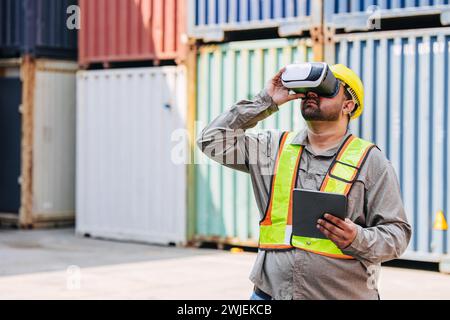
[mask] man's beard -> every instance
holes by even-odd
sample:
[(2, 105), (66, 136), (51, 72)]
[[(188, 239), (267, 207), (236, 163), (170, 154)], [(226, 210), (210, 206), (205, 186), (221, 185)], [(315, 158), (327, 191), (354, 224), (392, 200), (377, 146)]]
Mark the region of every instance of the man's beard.
[(318, 98), (307, 98), (309, 99), (303, 101), (301, 107), (302, 116), (303, 116), (306, 121), (336, 121), (340, 118), (338, 113), (334, 114), (324, 114), (321, 108), (320, 107), (320, 99)]

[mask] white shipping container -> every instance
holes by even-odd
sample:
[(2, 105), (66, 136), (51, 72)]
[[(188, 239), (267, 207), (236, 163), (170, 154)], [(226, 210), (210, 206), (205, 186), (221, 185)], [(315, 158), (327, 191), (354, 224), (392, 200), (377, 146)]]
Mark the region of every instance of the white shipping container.
[(75, 128), (76, 106), (76, 76), (77, 64), (73, 62), (61, 62), (54, 61), (41, 63), (37, 66), (34, 112), (34, 125), (33, 180), (33, 187), (34, 193), (33, 210), (39, 219), (46, 220), (56, 216), (67, 217), (73, 220), (75, 208)]
[(184, 66), (106, 70), (102, 71), (83, 71), (78, 73), (77, 144), (77, 209), (76, 230), (79, 234), (108, 239), (164, 244), (174, 243), (181, 244), (186, 241), (186, 166), (182, 160), (171, 156), (180, 150), (187, 151), (187, 142), (185, 138), (180, 138), (186, 131), (186, 74)]

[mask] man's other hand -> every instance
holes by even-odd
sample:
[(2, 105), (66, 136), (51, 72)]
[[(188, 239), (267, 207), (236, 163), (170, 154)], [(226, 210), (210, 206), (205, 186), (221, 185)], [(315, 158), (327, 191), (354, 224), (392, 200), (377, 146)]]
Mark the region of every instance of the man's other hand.
[(324, 219), (319, 219), (317, 227), (325, 236), (336, 244), (340, 249), (344, 249), (351, 245), (355, 239), (357, 235), (357, 228), (356, 224), (349, 219), (341, 220), (341, 219), (329, 214), (325, 214)]
[(289, 89), (284, 87), (282, 83), (281, 77), (286, 68), (282, 68), (268, 83), (266, 87), (267, 92), (272, 98), (272, 99), (277, 106), (281, 106), (287, 102), (297, 99), (301, 99), (305, 97), (305, 94), (301, 93), (297, 94), (290, 94)]

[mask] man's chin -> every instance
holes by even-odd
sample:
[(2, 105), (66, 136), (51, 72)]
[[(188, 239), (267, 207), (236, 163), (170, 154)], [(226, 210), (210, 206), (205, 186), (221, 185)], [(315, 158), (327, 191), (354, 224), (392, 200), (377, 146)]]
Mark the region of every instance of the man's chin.
[(315, 121), (313, 120), (319, 121), (324, 116), (320, 113), (320, 109), (315, 105), (311, 105), (307, 104), (309, 105), (303, 105), (301, 109), (303, 118), (307, 121)]
[(314, 114), (315, 115), (302, 114), (305, 121), (329, 122), (333, 122), (339, 120), (334, 118), (324, 117), (321, 113), (320, 115)]
[(303, 117), (306, 121), (324, 121), (322, 116), (321, 115), (311, 114), (306, 114), (302, 113)]
[(306, 109), (302, 109), (302, 115), (305, 121), (329, 121), (319, 110), (312, 108), (304, 108)]

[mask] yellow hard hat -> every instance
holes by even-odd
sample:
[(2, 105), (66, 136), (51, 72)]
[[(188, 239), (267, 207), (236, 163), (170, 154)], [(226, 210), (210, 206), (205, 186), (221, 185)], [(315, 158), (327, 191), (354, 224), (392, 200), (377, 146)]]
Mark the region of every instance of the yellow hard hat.
[(353, 99), (357, 105), (355, 111), (351, 117), (352, 120), (356, 119), (362, 114), (364, 107), (364, 87), (362, 81), (354, 71), (342, 64), (337, 64), (330, 67), (333, 74), (337, 79), (345, 83), (348, 87), (348, 92), (352, 95)]

